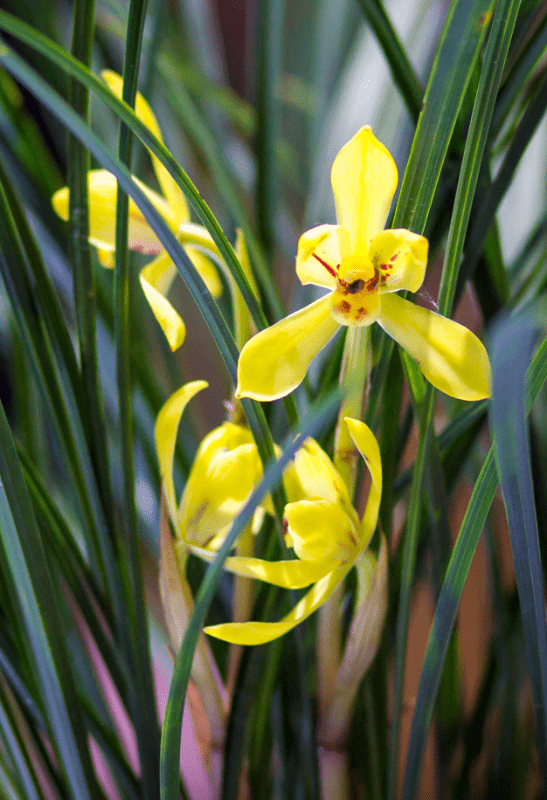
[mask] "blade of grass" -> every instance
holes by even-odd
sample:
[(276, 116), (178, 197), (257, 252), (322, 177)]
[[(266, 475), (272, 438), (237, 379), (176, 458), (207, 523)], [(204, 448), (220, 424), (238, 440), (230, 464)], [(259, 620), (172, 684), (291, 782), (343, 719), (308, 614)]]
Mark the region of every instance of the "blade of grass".
[(464, 281), (469, 278), (481, 253), (487, 235), (497, 210), (511, 183), (519, 163), (523, 155), (545, 114), (547, 107), (547, 73), (546, 73), (526, 109), (511, 141), (510, 145), (497, 174), (489, 189), (481, 199), (481, 203), (466, 245), (466, 253), (459, 280), (458, 290), (462, 290)]
[(532, 477), (531, 460), (525, 412), (525, 380), (526, 367), (537, 335), (543, 326), (543, 310), (528, 310), (525, 314), (500, 322), (493, 340), (493, 387), (491, 424), (498, 470), (506, 510), (514, 562), (529, 673), (536, 720), (535, 733), (539, 764), (544, 786), (547, 785), (547, 633), (545, 625), (544, 587)]
[(66, 378), (63, 364), (59, 365), (55, 358), (54, 347), (37, 309), (26, 259), (22, 247), (21, 233), (16, 229), (3, 187), (0, 181), (0, 268), (23, 346), (47, 412), (50, 428), (58, 443), (74, 482), (81, 507), (88, 554), (100, 580), (107, 589), (111, 598), (116, 598), (120, 592), (109, 535), (101, 512), (99, 499), (88, 455), (87, 446), (74, 396), (66, 384)]
[[(473, 491), (446, 573), (430, 633), (420, 679), (412, 723), (403, 791), (403, 800), (409, 800), (416, 797), (427, 734), (433, 713), (446, 653), (455, 621), (458, 606), (474, 553), (497, 487), (497, 478), (493, 450), (491, 448), (481, 470)], [(526, 413), (529, 413), (532, 404), (547, 377), (547, 339), (545, 339), (535, 355), (526, 375)]]
[(162, 748), (160, 770), (160, 800), (178, 800), (178, 764), (180, 751), (182, 714), (195, 646), (222, 572), (222, 566), (237, 537), (252, 518), (255, 508), (280, 479), (283, 470), (307, 437), (314, 436), (334, 419), (340, 393), (336, 391), (327, 396), (309, 415), (309, 419), (296, 438), (291, 434), (280, 458), (266, 469), (262, 480), (234, 522), (214, 561), (208, 567), (196, 599), (194, 610), (178, 655), (171, 682), (162, 731)]
[[(88, 196), (88, 173), (90, 169), (89, 153), (74, 137), (69, 135), (67, 145), (68, 182), (70, 192), (69, 255), (73, 273), (74, 299), (79, 345), (81, 376), (85, 389), (83, 393), (85, 400), (82, 416), (89, 444), (90, 455), (105, 515), (111, 529), (113, 520), (113, 505), (110, 488), (110, 472), (98, 371), (96, 332), (95, 282), (88, 239), (89, 223)], [(71, 51), (73, 56), (89, 67), (91, 62), (91, 51), (94, 32), (94, 0), (77, 0), (74, 6), (74, 14)], [(73, 77), (70, 82), (70, 100), (74, 109), (85, 121), (89, 122), (89, 91)]]
[[(446, 316), (451, 313), (462, 250), (496, 97), (519, 8), (520, 0), (501, 0), (496, 6), (474, 105), (459, 178), (439, 293), (439, 313)], [(409, 613), (411, 595), (414, 585), (414, 574), (419, 531), (421, 490), (423, 483), (423, 471), (436, 399), (436, 391), (428, 384), (423, 415), (420, 421), (420, 433), (409, 503), (409, 510), (405, 535), (400, 603), (397, 623), (392, 730), (390, 745), (390, 798), (395, 797), (400, 721)]]
[[(129, 217), (129, 198), (124, 192), (117, 192), (116, 230), (115, 315), (116, 368), (124, 512), (119, 529), (118, 556), (128, 615), (124, 629), (118, 633), (127, 639), (132, 665), (129, 692), (131, 715), (134, 724), (140, 767), (143, 797), (149, 800), (155, 800), (159, 781), (159, 726), (156, 708), (143, 580), (140, 557), (138, 524), (135, 500), (135, 479), (133, 457), (133, 425), (130, 356), (132, 333), (130, 266), (128, 243)], [(138, 73), (147, 0), (131, 0), (128, 15), (123, 75), (123, 99), (129, 106), (134, 107), (137, 91)], [(121, 163), (130, 167), (132, 159), (133, 134), (125, 124), (120, 124), (118, 156)]]
[(389, 65), (395, 84), (399, 89), (412, 119), (416, 122), (422, 109), (423, 90), (415, 71), (400, 41), (381, 0), (356, 0), (375, 35)]
[(56, 599), (47, 560), (33, 514), (31, 505), (3, 407), (0, 406), (0, 541), (2, 570), (17, 610), (20, 645), (33, 669), (50, 735), (69, 788), (74, 798), (90, 799), (95, 795), (93, 774), (85, 731), (81, 725), (81, 716), (63, 637), (64, 625), (59, 621)]
[(279, 178), (276, 154), (276, 143), (280, 135), (280, 112), (277, 97), (282, 71), (282, 40), (284, 0), (263, 0), (258, 7), (257, 54), (257, 123), (255, 137), (255, 145), (257, 168), (255, 202), (259, 235), (267, 258), (271, 260), (275, 243), (275, 237), (279, 200)]

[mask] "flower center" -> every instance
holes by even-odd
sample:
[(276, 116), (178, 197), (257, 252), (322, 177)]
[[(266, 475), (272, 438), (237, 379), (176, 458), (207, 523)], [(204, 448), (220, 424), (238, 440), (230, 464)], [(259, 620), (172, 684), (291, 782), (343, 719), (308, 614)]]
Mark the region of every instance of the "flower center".
[(379, 314), (380, 304), (378, 293), (379, 275), (378, 271), (366, 256), (360, 255), (352, 255), (343, 260), (338, 270), (337, 279), (337, 285), (331, 297), (331, 313), (339, 324), (346, 325), (369, 325), (376, 320)]

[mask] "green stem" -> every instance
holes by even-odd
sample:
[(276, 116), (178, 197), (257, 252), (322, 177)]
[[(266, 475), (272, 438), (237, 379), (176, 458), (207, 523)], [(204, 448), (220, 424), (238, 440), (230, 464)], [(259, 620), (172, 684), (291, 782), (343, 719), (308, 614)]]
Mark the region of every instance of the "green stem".
[(361, 420), (364, 398), (370, 363), (370, 326), (349, 326), (346, 335), (340, 378), (344, 393), (344, 397), (341, 405), (335, 437), (334, 460), (335, 466), (347, 485), (350, 496), (354, 493), (358, 462), (356, 450), (347, 428), (343, 423), (344, 418), (348, 416)]

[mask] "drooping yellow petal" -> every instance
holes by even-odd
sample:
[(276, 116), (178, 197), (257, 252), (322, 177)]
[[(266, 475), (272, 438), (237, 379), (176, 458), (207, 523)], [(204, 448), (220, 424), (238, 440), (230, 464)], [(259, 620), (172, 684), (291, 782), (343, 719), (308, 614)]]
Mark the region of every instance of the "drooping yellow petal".
[(361, 522), (361, 550), (366, 547), (375, 530), (378, 520), (382, 489), (382, 468), (379, 447), (376, 439), (368, 426), (361, 421), (346, 417), (345, 422), (355, 445), (364, 459), (371, 475), (372, 481), (364, 513)]
[(97, 254), (100, 264), (104, 267), (109, 269), (113, 269), (115, 265), (115, 249), (105, 249), (97, 248)]
[(428, 240), (424, 237), (404, 229), (394, 229), (381, 232), (373, 238), (369, 252), (369, 257), (378, 272), (379, 278), (378, 292), (382, 293), (401, 290), (418, 291), (424, 280), (428, 254)]
[(351, 240), (351, 251), (367, 254), (372, 238), (383, 229), (392, 199), (397, 186), (397, 169), (394, 161), (387, 149), (377, 140), (369, 126), (365, 126), (340, 150), (332, 166), (331, 179), (335, 199), (338, 224), (347, 229)]
[(387, 333), (391, 336), (415, 359), (424, 375), (436, 388), (455, 398), (471, 401), (479, 400), (491, 396), (491, 369), (486, 349), (477, 337), (465, 327), (430, 310), (420, 307), (393, 294), (387, 294), (382, 297), (381, 315), (378, 321)]
[[(190, 213), (185, 195), (166, 169), (156, 156), (150, 153), (158, 181), (165, 196), (176, 218), (178, 223), (190, 221)], [(140, 92), (138, 91), (135, 103), (135, 112), (140, 121), (147, 127), (163, 145), (163, 140), (158, 122), (149, 105)], [(110, 70), (101, 71), (101, 76), (108, 86), (110, 90), (118, 99), (122, 100), (123, 80), (121, 76)]]
[[(224, 568), (231, 572), (243, 576), (260, 580), (282, 588), (293, 589), (305, 588), (321, 579), (332, 570), (332, 562), (324, 560), (314, 562), (308, 561), (292, 560), (268, 561), (256, 558), (235, 557), (228, 557), (224, 563)], [(188, 545), (191, 552), (210, 563), (216, 556), (216, 552), (193, 545)]]
[(313, 499), (287, 504), (285, 508), (285, 518), (287, 526), (285, 537), (287, 546), (293, 547), (300, 560), (316, 562), (326, 560), (331, 562), (331, 569), (341, 563), (353, 561), (356, 556), (359, 543), (359, 534), (353, 521), (340, 504), (323, 499)]
[(143, 269), (140, 274), (140, 280), (142, 288), (150, 306), (166, 337), (172, 351), (176, 350), (183, 343), (185, 336), (185, 326), (183, 320), (165, 296), (171, 285), (176, 269), (168, 254), (164, 251), (152, 262)]
[(333, 337), (337, 331), (339, 326), (331, 316), (329, 304), (329, 295), (283, 319), (253, 337), (242, 350), (238, 363), (238, 382), (236, 397), (249, 397), (261, 401), (274, 400), (285, 396), (298, 386), (304, 378), (311, 362)]
[(283, 635), (308, 617), (328, 599), (336, 587), (354, 565), (352, 563), (338, 567), (316, 583), (291, 611), (280, 622), (258, 622), (230, 623), (208, 626), (203, 630), (209, 635), (235, 644), (254, 645), (262, 644), (273, 640)]
[(296, 272), (302, 284), (311, 284), (332, 289), (336, 287), (336, 275), (339, 265), (349, 252), (350, 243), (348, 231), (337, 225), (320, 225), (304, 233), (299, 240), (296, 261)]
[(177, 433), (180, 420), (186, 406), (193, 396), (203, 389), (208, 387), (208, 383), (204, 381), (194, 381), (183, 386), (170, 397), (159, 412), (155, 427), (155, 440), (161, 478), (164, 484), (169, 513), (172, 523), (176, 528), (178, 515), (173, 476), (173, 462)]
[[(117, 182), (115, 176), (107, 170), (91, 170), (88, 174), (89, 208), (89, 242), (101, 250), (111, 251), (115, 249), (117, 188)], [(128, 239), (130, 249), (149, 254), (157, 255), (164, 248), (135, 202), (129, 198), (129, 228)], [(165, 220), (175, 234), (177, 229), (177, 222), (167, 202), (137, 179), (132, 178)], [(64, 187), (52, 197), (52, 204), (57, 214), (64, 220), (69, 220), (69, 187)]]

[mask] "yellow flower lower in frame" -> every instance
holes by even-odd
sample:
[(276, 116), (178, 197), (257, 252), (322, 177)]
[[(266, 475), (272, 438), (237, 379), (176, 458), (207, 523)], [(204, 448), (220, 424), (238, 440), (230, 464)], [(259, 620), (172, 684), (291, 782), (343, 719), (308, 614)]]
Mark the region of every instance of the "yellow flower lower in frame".
[[(174, 264), (146, 219), (130, 197), (129, 204), (129, 247), (133, 250), (157, 257), (141, 271), (140, 280), (147, 299), (173, 350), (180, 346), (185, 336), (185, 327), (181, 318), (165, 297), (177, 272)], [(172, 230), (181, 240), (195, 245), (185, 247), (187, 253), (206, 284), (213, 297), (218, 297), (222, 291), (222, 285), (216, 269), (211, 261), (198, 247), (219, 254), (206, 228), (190, 223), (190, 212), (184, 194), (160, 161), (151, 153), (153, 165), (163, 196), (133, 178)], [(117, 182), (114, 175), (102, 168), (88, 172), (89, 208), (89, 242), (97, 248), (102, 265), (112, 267), (114, 263), (117, 190)], [(135, 111), (141, 122), (162, 142), (162, 137), (158, 123), (148, 103), (139, 92), (136, 99)], [(64, 187), (53, 196), (52, 202), (56, 213), (66, 221), (69, 216), (69, 187)], [(122, 77), (111, 71), (104, 71), (101, 75), (113, 93), (121, 100), (123, 84)]]
[(160, 473), (164, 487), (168, 511), (177, 539), (188, 547), (212, 546), (218, 548), (231, 524), (252, 492), (262, 475), (262, 465), (251, 432), (244, 426), (231, 423), (225, 423), (211, 431), (200, 444), (180, 501), (177, 503), (173, 477), (173, 463), (177, 433), (180, 421), (187, 404), (197, 393), (209, 385), (204, 381), (195, 381), (185, 385), (171, 396), (161, 409), (156, 422), (155, 434)]
[[(309, 438), (295, 456), (295, 470), (305, 498), (286, 504), (284, 521), (286, 544), (293, 548), (298, 559), (272, 562), (255, 558), (231, 557), (226, 560), (225, 567), (238, 575), (255, 578), (285, 588), (296, 589), (311, 586), (308, 592), (284, 618), (277, 622), (236, 622), (205, 627), (205, 633), (235, 644), (255, 645), (265, 643), (281, 636), (307, 618), (325, 602), (353, 567), (357, 568), (360, 579), (359, 606), (363, 606), (375, 572), (376, 560), (367, 547), (377, 525), (382, 486), (382, 472), (378, 445), (371, 431), (363, 422), (346, 418), (352, 439), (365, 460), (371, 474), (372, 482), (363, 518), (359, 518), (350, 501), (346, 486), (329, 459), (316, 442)], [(214, 553), (205, 548), (194, 548), (194, 552), (209, 560), (214, 557)]]
[(332, 338), (341, 326), (371, 325), (375, 321), (414, 358), (426, 378), (437, 388), (451, 396), (467, 400), (478, 400), (490, 395), (490, 366), (486, 350), (478, 338), (465, 327), (430, 310), (418, 306), (396, 295), (399, 290), (418, 291), (424, 280), (429, 244), (424, 237), (403, 229), (382, 230), (397, 186), (397, 170), (392, 157), (367, 126), (362, 128), (339, 152), (333, 164), (331, 174), (338, 224), (318, 226), (303, 234), (299, 240), (296, 268), (300, 282), (330, 289), (330, 293), (253, 337), (242, 350), (239, 361), (237, 396), (265, 401), (284, 397), (301, 383), (312, 360)]

